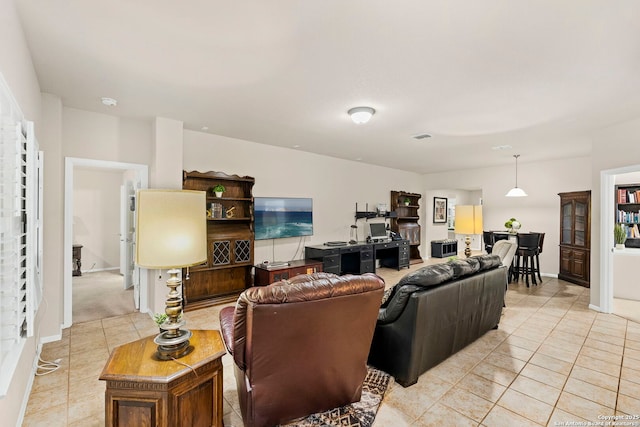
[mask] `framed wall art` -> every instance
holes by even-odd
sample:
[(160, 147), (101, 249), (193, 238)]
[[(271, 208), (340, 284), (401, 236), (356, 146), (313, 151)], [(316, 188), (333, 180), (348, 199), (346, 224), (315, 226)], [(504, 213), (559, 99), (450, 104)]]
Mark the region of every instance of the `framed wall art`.
[(433, 202), (433, 223), (447, 223), (447, 198), (438, 197), (434, 197)]

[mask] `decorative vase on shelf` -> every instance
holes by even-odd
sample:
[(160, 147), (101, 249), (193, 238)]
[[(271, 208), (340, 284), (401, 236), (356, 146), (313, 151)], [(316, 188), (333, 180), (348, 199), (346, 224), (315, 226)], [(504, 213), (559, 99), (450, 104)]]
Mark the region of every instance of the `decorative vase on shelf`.
[(211, 190), (215, 195), (216, 197), (220, 198), (226, 189), (222, 184), (218, 184), (211, 188)]

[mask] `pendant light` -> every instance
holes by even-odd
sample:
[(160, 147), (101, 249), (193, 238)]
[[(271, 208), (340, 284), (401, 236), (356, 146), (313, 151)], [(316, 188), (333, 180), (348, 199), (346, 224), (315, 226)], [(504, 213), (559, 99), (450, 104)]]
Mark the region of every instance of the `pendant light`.
[(515, 187), (510, 190), (509, 191), (506, 195), (506, 197), (525, 197), (527, 196), (526, 192), (522, 189), (518, 187), (517, 181), (518, 175), (518, 171), (517, 167), (519, 154), (513, 156), (516, 160), (516, 174)]

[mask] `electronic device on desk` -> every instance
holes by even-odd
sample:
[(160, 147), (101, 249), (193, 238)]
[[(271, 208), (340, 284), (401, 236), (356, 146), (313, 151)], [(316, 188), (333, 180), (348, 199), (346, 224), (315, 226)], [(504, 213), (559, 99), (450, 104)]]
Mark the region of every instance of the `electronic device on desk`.
[(388, 242), (389, 238), (387, 234), (386, 225), (385, 223), (368, 223), (369, 229), (369, 240), (375, 243)]
[(276, 268), (285, 267), (290, 265), (290, 263), (286, 261), (277, 261), (271, 262), (267, 261), (263, 261), (262, 265), (264, 268), (271, 269)]
[(323, 245), (327, 246), (343, 246), (347, 245), (347, 242), (343, 241), (331, 241), (323, 243), (325, 244)]
[(397, 233), (393, 231), (390, 231), (389, 233), (392, 241), (398, 241), (403, 240), (401, 236)]

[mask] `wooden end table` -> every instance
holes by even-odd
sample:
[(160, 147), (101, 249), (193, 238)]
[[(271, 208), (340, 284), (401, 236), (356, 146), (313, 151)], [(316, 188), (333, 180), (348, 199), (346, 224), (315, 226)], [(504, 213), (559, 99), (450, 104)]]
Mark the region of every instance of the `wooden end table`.
[(191, 353), (179, 359), (167, 361), (159, 361), (154, 358), (157, 346), (153, 341), (154, 336), (149, 337), (120, 346), (113, 350), (99, 379), (107, 381), (105, 396), (105, 426), (136, 426), (140, 425), (176, 427), (181, 426), (223, 426), (223, 370), (221, 358), (226, 352), (220, 333), (216, 330), (192, 330), (193, 335), (189, 344), (195, 348)]
[(290, 261), (288, 265), (274, 268), (268, 268), (263, 264), (255, 265), (254, 286), (266, 286), (272, 283), (282, 280), (289, 279), (301, 274), (309, 274), (317, 272), (322, 272), (323, 263), (320, 261), (308, 259), (298, 260)]

